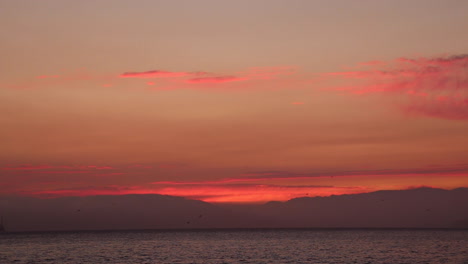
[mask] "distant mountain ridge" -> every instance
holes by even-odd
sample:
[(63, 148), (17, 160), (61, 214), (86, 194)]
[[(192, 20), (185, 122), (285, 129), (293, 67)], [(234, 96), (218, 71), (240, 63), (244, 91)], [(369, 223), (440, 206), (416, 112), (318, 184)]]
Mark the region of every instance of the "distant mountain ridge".
[(452, 190), (447, 190), (431, 188), (419, 188), (417, 189), (403, 190), (379, 191), (368, 193), (321, 197), (308, 197), (296, 198), (283, 203), (267, 204), (265, 209), (262, 213), (277, 221), (277, 223), (287, 223), (292, 227), (344, 227), (381, 228), (468, 228), (464, 223), (468, 220), (468, 188), (460, 188)]
[(9, 231), (89, 230), (132, 229), (168, 229), (201, 228), (468, 228), (468, 187), (449, 190), (426, 188), (406, 190), (389, 191), (322, 197), (305, 197), (295, 198), (285, 202), (271, 202), (261, 205), (246, 205), (226, 206), (171, 196), (152, 194), (138, 195), (140, 194), (78, 197), (66, 197), (50, 199), (44, 199), (21, 197), (0, 197), (0, 214), (5, 217), (5, 228)]

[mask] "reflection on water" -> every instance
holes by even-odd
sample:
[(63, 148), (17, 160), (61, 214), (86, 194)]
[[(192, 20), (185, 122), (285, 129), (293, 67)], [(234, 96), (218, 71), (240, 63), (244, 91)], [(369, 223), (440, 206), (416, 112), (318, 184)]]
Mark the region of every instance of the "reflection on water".
[(468, 230), (327, 230), (298, 229), (294, 230), (203, 230), (181, 231), (140, 231), (29, 233), (0, 234), (0, 263), (176, 263), (468, 263)]

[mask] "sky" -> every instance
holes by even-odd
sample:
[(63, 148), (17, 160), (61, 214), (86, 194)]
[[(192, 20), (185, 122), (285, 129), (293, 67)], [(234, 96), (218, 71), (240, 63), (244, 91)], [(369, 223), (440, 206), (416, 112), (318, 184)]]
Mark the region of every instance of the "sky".
[(0, 196), (54, 197), (123, 194), (166, 194), (217, 203), (261, 203), (274, 200), (283, 201), (302, 196), (322, 196), (415, 188), (423, 186), (450, 189), (468, 186), (468, 15), (468, 2), (460, 0), (362, 1), (326, 0), (243, 0), (235, 1), (201, 0), (196, 1), (122, 0), (79, 1), (65, 0), (0, 0)]

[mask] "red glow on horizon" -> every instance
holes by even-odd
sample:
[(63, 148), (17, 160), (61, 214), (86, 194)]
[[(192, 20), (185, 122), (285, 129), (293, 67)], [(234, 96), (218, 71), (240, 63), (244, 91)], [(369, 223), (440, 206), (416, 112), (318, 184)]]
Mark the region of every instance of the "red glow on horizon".
[(280, 186), (254, 185), (246, 187), (227, 186), (201, 186), (185, 188), (171, 188), (153, 189), (133, 187), (131, 188), (122, 188), (116, 187), (100, 189), (70, 189), (30, 192), (25, 195), (46, 198), (52, 198), (76, 196), (80, 197), (102, 195), (150, 194), (176, 196), (194, 200), (199, 200), (211, 203), (226, 203), (255, 204), (273, 201), (279, 201), (284, 202), (295, 198), (308, 197), (323, 197), (337, 195), (355, 194), (366, 193), (382, 190), (404, 190), (422, 188), (442, 188), (437, 186), (425, 185), (389, 186), (385, 188), (366, 187), (362, 186), (350, 187), (318, 187)]
[(31, 192), (29, 195), (46, 198), (52, 198), (74, 196), (115, 195), (138, 194), (152, 194), (176, 196), (213, 203), (262, 203), (272, 201), (286, 201), (294, 198), (338, 195), (363, 193), (373, 191), (374, 189), (359, 187), (348, 188), (330, 187), (297, 187), (258, 185), (254, 185), (246, 187), (227, 186), (209, 186), (207, 187), (201, 186), (186, 188), (164, 188), (160, 189), (132, 188), (116, 188), (96, 189), (56, 190)]
[[(437, 166), (395, 170), (363, 170), (335, 172), (298, 173), (283, 171), (262, 171), (242, 173), (237, 177), (206, 180), (190, 180), (174, 181), (168, 180), (144, 182), (137, 186), (125, 187), (131, 178), (143, 176), (148, 180), (150, 175), (160, 170), (160, 166), (136, 164), (123, 166), (91, 165), (56, 166), (50, 165), (31, 165), (9, 166), (2, 169), (9, 178), (0, 185), (0, 194), (29, 195), (43, 197), (137, 194), (158, 194), (178, 196), (210, 202), (222, 202), (259, 203), (271, 200), (283, 201), (298, 197), (309, 196), (323, 196), (365, 192), (384, 189), (389, 190), (404, 189), (414, 186), (428, 186), (447, 189), (459, 187), (468, 187), (468, 169), (467, 164), (460, 164), (449, 167)], [(121, 182), (122, 186), (111, 186), (117, 181)], [(95, 184), (90, 186), (90, 182)]]
[[(243, 179), (223, 179), (210, 181), (190, 182), (180, 182), (160, 181), (149, 185), (128, 187), (111, 185), (102, 187), (65, 188), (44, 190), (44, 186), (39, 190), (20, 191), (22, 195), (50, 198), (68, 196), (113, 195), (138, 194), (154, 194), (175, 196), (215, 203), (262, 203), (270, 201), (286, 201), (294, 198), (364, 193), (380, 190), (402, 190), (421, 187), (451, 189), (461, 187), (468, 187), (467, 177), (466, 173), (455, 172), (450, 176), (412, 174), (394, 175), (355, 175), (336, 177), (325, 176), (310, 178), (295, 178)], [(94, 175), (98, 177), (117, 176), (122, 174), (107, 173)]]

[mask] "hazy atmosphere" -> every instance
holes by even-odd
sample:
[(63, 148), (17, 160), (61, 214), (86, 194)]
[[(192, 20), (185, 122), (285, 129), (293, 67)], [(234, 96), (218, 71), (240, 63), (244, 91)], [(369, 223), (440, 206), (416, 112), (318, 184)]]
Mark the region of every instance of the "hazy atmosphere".
[[(0, 1), (0, 211), (7, 218), (22, 219), (18, 203), (28, 201), (24, 207), (63, 212), (63, 200), (73, 204), (70, 212), (86, 214), (86, 206), (100, 213), (101, 199), (124, 199), (130, 208), (141, 205), (142, 196), (133, 202), (126, 194), (151, 194), (175, 196), (206, 202), (203, 206), (232, 209), (229, 213), (211, 212), (219, 217), (211, 226), (231, 226), (229, 214), (235, 214), (237, 203), (252, 206), (273, 201), (285, 202), (294, 198), (366, 193), (384, 190), (411, 190), (424, 187), (426, 198), (439, 197), (427, 187), (459, 193), (438, 206), (455, 210), (452, 215), (440, 211), (447, 219), (419, 225), (453, 227), (468, 219), (460, 201), (465, 201), (468, 184), (468, 1), (447, 0), (381, 1), (341, 1), (281, 0), (235, 1), (204, 0), (190, 1), (111, 0), (93, 1), (47, 0), (38, 1)], [(313, 226), (314, 222), (302, 223), (282, 221), (262, 224), (252, 219), (246, 226)], [(197, 223), (205, 213), (184, 214), (179, 226)], [(43, 227), (16, 223), (18, 230), (48, 229)], [(385, 222), (366, 223), (356, 219), (356, 226), (386, 226)], [(363, 214), (374, 209), (365, 198)], [(427, 206), (414, 219), (424, 219)], [(403, 226), (413, 227), (418, 224), (409, 220)], [(264, 212), (273, 219), (278, 219), (273, 212)], [(89, 224), (74, 228), (98, 228)], [(346, 224), (332, 221), (332, 227)], [(146, 227), (172, 227), (141, 224)]]
[(0, 263), (34, 264), (133, 263), (161, 264), (372, 263), (468, 263), (468, 0), (39, 0), (0, 0)]

